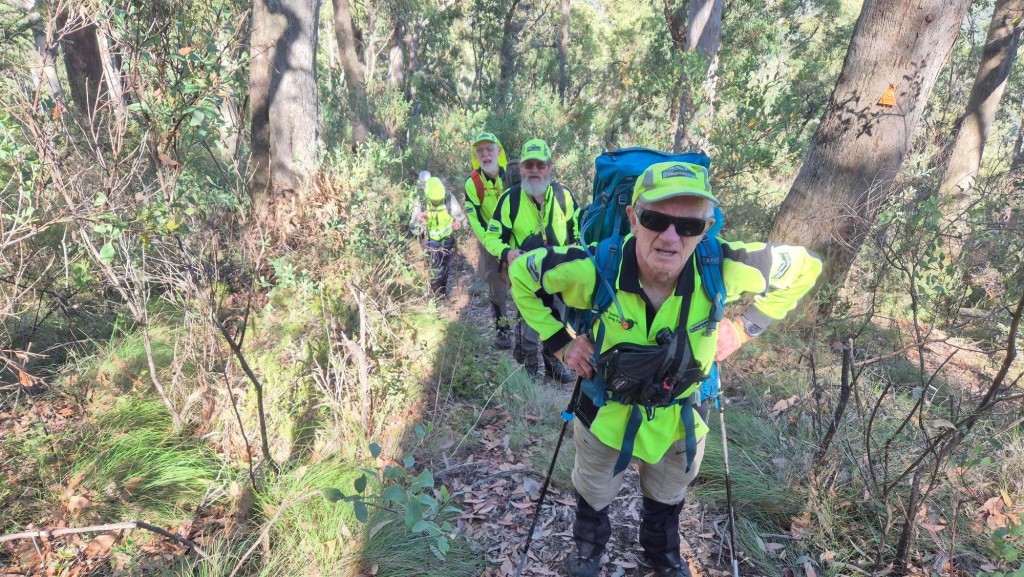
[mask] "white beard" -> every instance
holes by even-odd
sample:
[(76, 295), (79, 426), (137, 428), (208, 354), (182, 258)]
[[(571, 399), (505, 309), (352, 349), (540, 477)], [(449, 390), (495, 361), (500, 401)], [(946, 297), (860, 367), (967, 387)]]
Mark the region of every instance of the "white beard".
[(535, 184), (526, 180), (522, 181), (521, 186), (523, 191), (539, 202), (542, 202), (545, 194), (550, 184), (550, 179), (545, 179), (545, 180)]
[(486, 174), (492, 178), (497, 176), (498, 172), (498, 165), (497, 160), (495, 160), (485, 163), (481, 162), (480, 165), (482, 171)]

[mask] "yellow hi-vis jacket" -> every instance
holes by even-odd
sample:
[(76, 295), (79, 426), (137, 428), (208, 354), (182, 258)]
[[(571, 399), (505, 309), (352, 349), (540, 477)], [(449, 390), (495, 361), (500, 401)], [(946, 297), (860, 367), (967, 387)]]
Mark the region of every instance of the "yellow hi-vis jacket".
[(517, 185), (504, 192), (498, 202), (483, 240), (484, 249), (504, 263), (509, 251), (515, 249), (529, 250), (540, 247), (565, 246), (577, 243), (579, 236), (579, 210), (571, 191), (557, 182), (552, 182), (545, 192), (543, 205), (539, 206), (530, 195), (523, 191), (521, 185)]
[(465, 183), (466, 215), (470, 225), (479, 240), (483, 242), (488, 224), (493, 214), (499, 198), (504, 190), (503, 180), (505, 176), (505, 169), (501, 167), (496, 178), (492, 179), (480, 170), (474, 171), (479, 178), (482, 188), (478, 190), (474, 177), (467, 178)]
[[(597, 334), (598, 321), (603, 320), (605, 333), (601, 353), (620, 343), (655, 345), (658, 332), (662, 329), (677, 330), (681, 318), (687, 319), (685, 329), (695, 362), (705, 375), (709, 372), (715, 355), (717, 330), (705, 335), (711, 304), (702, 286), (695, 252), (681, 274), (674, 292), (656, 312), (640, 285), (635, 240), (630, 234), (624, 241), (618, 277), (615, 281), (616, 296), (627, 319), (621, 319), (613, 303), (594, 324), (591, 334)], [(742, 316), (762, 328), (783, 318), (813, 286), (822, 269), (821, 259), (803, 247), (757, 243), (727, 242), (720, 240), (723, 254), (722, 276), (728, 300), (733, 301), (747, 294), (754, 294), (753, 303)], [(598, 277), (595, 265), (580, 247), (557, 248), (527, 252), (509, 267), (513, 298), (524, 320), (539, 333), (548, 351), (559, 351), (573, 339), (553, 307), (551, 295), (559, 295), (567, 307), (590, 309)], [(673, 443), (686, 438), (680, 410), (693, 410), (689, 404), (655, 409), (653, 420), (643, 420), (635, 437), (632, 455), (648, 463), (658, 463)], [(599, 409), (584, 395), (576, 415), (605, 445), (621, 450), (632, 406), (609, 400)], [(709, 428), (695, 413), (697, 439), (705, 436)], [(695, 382), (675, 398), (683, 399), (692, 394), (701, 383)], [(688, 300), (690, 309), (681, 317), (681, 309)]]

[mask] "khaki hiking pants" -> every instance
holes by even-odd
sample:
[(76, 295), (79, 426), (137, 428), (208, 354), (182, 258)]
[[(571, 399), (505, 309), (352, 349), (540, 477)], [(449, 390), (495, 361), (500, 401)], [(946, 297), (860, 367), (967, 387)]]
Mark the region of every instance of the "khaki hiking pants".
[(506, 314), (506, 308), (509, 292), (509, 283), (507, 275), (503, 273), (500, 262), (485, 249), (478, 238), (477, 245), (479, 253), (477, 268), (477, 275), (488, 284), (490, 302), (499, 308), (502, 314)]
[[(574, 487), (595, 510), (600, 510), (609, 505), (617, 495), (623, 483), (625, 470), (618, 475), (612, 475), (620, 451), (604, 444), (577, 418), (572, 421), (576, 449), (572, 480)], [(651, 464), (639, 461), (640, 485), (643, 495), (660, 503), (675, 504), (683, 501), (689, 484), (696, 478), (703, 457), (706, 437), (697, 441), (696, 452), (690, 471), (686, 473), (686, 457), (685, 440), (678, 441), (671, 446), (660, 462)]]

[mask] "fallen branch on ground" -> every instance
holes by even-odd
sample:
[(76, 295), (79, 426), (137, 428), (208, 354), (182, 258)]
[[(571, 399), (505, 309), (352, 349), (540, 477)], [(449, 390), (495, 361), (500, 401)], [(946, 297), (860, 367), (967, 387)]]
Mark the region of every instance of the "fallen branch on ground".
[(188, 547), (204, 558), (210, 558), (200, 547), (190, 540), (148, 523), (140, 521), (131, 521), (118, 523), (72, 528), (45, 529), (24, 532), (7, 535), (0, 535), (0, 543), (8, 541), (31, 538), (44, 538), (51, 539), (65, 535), (95, 532), (103, 532), (134, 529), (145, 529), (180, 543)]

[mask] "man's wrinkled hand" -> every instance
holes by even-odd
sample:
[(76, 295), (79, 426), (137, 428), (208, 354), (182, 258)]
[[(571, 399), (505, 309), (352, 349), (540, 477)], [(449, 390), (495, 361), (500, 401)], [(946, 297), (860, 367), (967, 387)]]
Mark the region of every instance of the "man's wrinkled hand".
[(743, 344), (752, 338), (747, 334), (741, 322), (736, 319), (723, 319), (718, 328), (718, 337), (716, 348), (715, 360), (720, 362), (726, 359), (739, 349)]
[(556, 355), (566, 366), (574, 371), (583, 378), (590, 379), (594, 374), (594, 369), (591, 364), (591, 360), (594, 350), (594, 345), (586, 335), (582, 335), (577, 337), (562, 348)]

